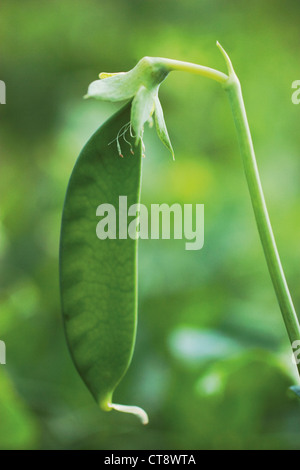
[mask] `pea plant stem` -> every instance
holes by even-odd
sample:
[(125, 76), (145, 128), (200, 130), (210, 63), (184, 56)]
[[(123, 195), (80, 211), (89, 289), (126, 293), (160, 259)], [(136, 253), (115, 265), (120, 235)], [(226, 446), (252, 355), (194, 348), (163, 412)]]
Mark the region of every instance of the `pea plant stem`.
[[(240, 84), (237, 78), (232, 79), (232, 75), (225, 87), (228, 93), (235, 123), (247, 181), (257, 225), (260, 237), (270, 274), (284, 320), (291, 344), (295, 341), (300, 339), (300, 329), (298, 320), (281, 263), (271, 225), (266, 205), (258, 170), (252, 141), (246, 113)], [(300, 367), (298, 364), (298, 370), (300, 375)]]
[[(267, 264), (271, 278), (282, 314), (287, 331), (292, 347), (294, 342), (300, 339), (300, 327), (299, 322), (288, 287), (278, 252), (266, 205), (258, 169), (249, 126), (240, 84), (239, 80), (235, 73), (230, 60), (227, 54), (218, 42), (217, 44), (226, 61), (228, 70), (228, 76), (213, 69), (205, 68), (188, 63), (182, 63), (178, 61), (170, 61), (170, 65), (173, 70), (187, 71), (205, 76), (220, 82), (228, 94), (229, 99), (237, 132), (240, 149), (243, 161), (244, 169), (256, 221)], [(296, 365), (300, 376), (300, 364)]]
[(162, 59), (164, 64), (169, 71), (178, 71), (189, 72), (198, 75), (204, 76), (212, 79), (220, 83), (224, 83), (228, 80), (228, 76), (224, 73), (206, 66), (198, 65), (193, 63), (176, 60), (170, 59)]

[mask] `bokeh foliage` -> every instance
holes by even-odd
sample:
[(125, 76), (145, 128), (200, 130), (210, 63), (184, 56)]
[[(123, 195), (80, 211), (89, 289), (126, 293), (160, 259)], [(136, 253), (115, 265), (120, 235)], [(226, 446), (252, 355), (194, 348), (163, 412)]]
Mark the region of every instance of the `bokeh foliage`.
[(6, 341), (7, 365), (0, 365), (0, 448), (141, 449), (298, 449), (300, 445), (300, 405), (287, 391), (296, 380), (287, 337), (266, 268), (253, 217), (227, 98), (220, 85), (198, 77), (175, 73), (161, 86), (160, 96), (176, 158), (175, 163), (152, 130), (146, 131), (146, 157), (143, 163), (143, 184), (142, 199), (144, 203), (205, 203), (205, 247), (199, 252), (184, 251), (184, 241), (141, 241), (139, 257), (139, 320), (136, 350), (130, 370), (116, 392), (116, 401), (143, 406), (150, 414), (150, 426), (142, 428), (134, 417), (100, 411), (75, 371), (66, 346), (61, 320), (58, 284), (58, 250), (61, 210), (68, 179), (77, 155), (87, 139), (119, 106), (113, 104), (81, 100), (89, 84), (102, 71), (129, 71), (142, 56), (161, 56), (191, 61), (225, 70), (225, 65), (215, 45), (217, 38), (229, 52), (241, 81), (266, 197), (280, 252), (296, 307), (300, 309), (299, 270), (300, 248), (300, 159), (299, 108), (291, 103), (291, 82), (300, 78), (298, 36), (300, 6), (297, 0), (242, 3), (233, 1), (133, 0), (85, 0), (20, 1), (3, 0), (1, 4), (1, 77), (7, 84), (7, 104), (1, 106), (0, 227), (0, 339)]

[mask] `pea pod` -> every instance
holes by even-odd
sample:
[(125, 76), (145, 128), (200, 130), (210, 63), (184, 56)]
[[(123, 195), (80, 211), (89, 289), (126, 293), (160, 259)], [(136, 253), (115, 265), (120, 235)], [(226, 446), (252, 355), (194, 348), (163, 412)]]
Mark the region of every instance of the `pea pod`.
[[(143, 422), (147, 423), (147, 414), (137, 407), (112, 404), (112, 393), (125, 373), (130, 363), (135, 342), (137, 314), (137, 241), (130, 238), (122, 239), (118, 238), (119, 218), (119, 196), (127, 196), (128, 206), (139, 202), (140, 192), (141, 157), (141, 144), (134, 148), (134, 156), (132, 152), (133, 140), (129, 132), (122, 144), (122, 159), (117, 150), (121, 146), (117, 137), (130, 120), (130, 105), (129, 103), (102, 125), (90, 139), (81, 152), (73, 170), (68, 187), (63, 210), (60, 247), (60, 282), (63, 317), (68, 345), (76, 368), (97, 402), (103, 410), (117, 409), (139, 415)], [(112, 204), (116, 211), (116, 239), (99, 239), (96, 234), (96, 227), (99, 219), (96, 215), (97, 206), (104, 203)]]

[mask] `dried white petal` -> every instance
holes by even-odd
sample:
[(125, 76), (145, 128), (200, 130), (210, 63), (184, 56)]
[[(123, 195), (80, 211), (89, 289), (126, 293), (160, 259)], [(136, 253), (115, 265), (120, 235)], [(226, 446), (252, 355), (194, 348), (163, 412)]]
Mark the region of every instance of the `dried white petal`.
[(147, 414), (142, 408), (135, 406), (130, 406), (118, 404), (110, 403), (108, 403), (108, 407), (110, 408), (121, 412), (133, 414), (137, 416), (141, 420), (142, 424), (146, 425), (147, 424), (149, 423), (149, 419)]
[(142, 137), (144, 124), (150, 117), (154, 109), (154, 99), (157, 92), (157, 88), (150, 91), (143, 86), (141, 86), (134, 98), (132, 103), (131, 114), (131, 122), (133, 130), (136, 136), (137, 143)]
[(157, 133), (160, 139), (164, 144), (171, 152), (174, 160), (174, 153), (173, 149), (168, 133), (164, 118), (163, 112), (158, 96), (156, 96), (155, 99), (155, 121)]

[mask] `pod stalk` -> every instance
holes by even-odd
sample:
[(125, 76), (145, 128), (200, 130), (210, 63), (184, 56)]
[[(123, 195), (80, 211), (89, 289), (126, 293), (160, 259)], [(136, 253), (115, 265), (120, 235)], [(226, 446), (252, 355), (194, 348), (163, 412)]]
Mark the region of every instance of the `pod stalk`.
[(120, 412), (132, 414), (138, 417), (141, 421), (143, 425), (147, 425), (149, 423), (149, 419), (147, 413), (141, 408), (137, 406), (132, 406), (117, 404), (113, 403), (109, 403), (107, 404), (108, 408), (113, 409)]

